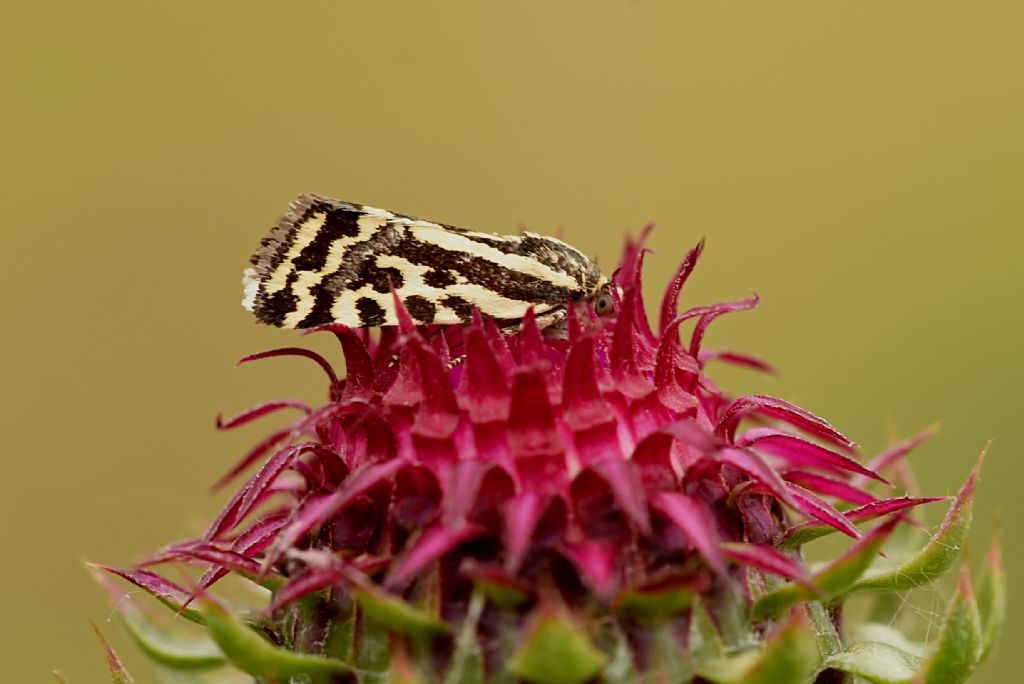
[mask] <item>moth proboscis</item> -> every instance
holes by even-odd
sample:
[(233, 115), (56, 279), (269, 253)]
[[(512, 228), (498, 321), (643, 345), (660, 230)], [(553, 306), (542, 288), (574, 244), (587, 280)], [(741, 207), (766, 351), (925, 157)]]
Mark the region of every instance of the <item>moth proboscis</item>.
[(568, 303), (593, 306), (598, 315), (605, 316), (614, 309), (609, 280), (591, 259), (562, 240), (527, 232), (515, 236), (477, 232), (344, 201), (308, 194), (299, 196), (258, 248), (243, 276), (244, 293), (243, 306), (264, 323), (283, 328), (308, 328), (337, 322), (354, 328), (397, 325), (392, 287), (416, 324), (452, 324), (469, 322), (474, 308), (500, 322), (518, 322), (532, 306), (542, 328), (554, 328), (564, 321)]

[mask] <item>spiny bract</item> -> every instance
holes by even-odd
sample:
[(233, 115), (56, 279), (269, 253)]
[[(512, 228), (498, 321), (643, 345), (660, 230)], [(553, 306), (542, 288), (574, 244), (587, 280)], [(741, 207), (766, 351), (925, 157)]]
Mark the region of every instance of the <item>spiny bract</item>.
[[(656, 333), (646, 316), (641, 293), (642, 244), (629, 243), (616, 276), (616, 317), (608, 321), (571, 311), (566, 340), (543, 336), (530, 313), (511, 337), (479, 315), (468, 325), (416, 327), (399, 303), (399, 326), (373, 334), (336, 325), (318, 329), (336, 335), (346, 360), (343, 379), (321, 355), (290, 347), (246, 358), (297, 355), (317, 361), (329, 379), (329, 403), (316, 409), (296, 401), (272, 401), (218, 424), (227, 430), (277, 411), (296, 410), (300, 417), (263, 440), (225, 476), (224, 482), (261, 463), (200, 538), (173, 544), (131, 569), (96, 566), (144, 589), (210, 632), (186, 651), (160, 636), (132, 598), (118, 600), (125, 623), (163, 671), (182, 677), (215, 668), (224, 681), (241, 671), (262, 682), (710, 682), (901, 681), (962, 681), (989, 651), (1001, 624), (1003, 581), (995, 546), (978, 603), (964, 578), (931, 651), (914, 645), (890, 626), (884, 597), (873, 616), (883, 622), (843, 631), (842, 601), (863, 589), (893, 593), (927, 583), (953, 565), (968, 526), (976, 468), (933, 538), (913, 548), (909, 513), (933, 499), (899, 495), (880, 473), (903, 473), (903, 457), (925, 433), (861, 465), (852, 442), (824, 420), (781, 399), (760, 395), (729, 398), (704, 373), (712, 360), (770, 370), (753, 356), (704, 348), (706, 328), (720, 315), (755, 307), (757, 297), (678, 312), (678, 298), (702, 251), (700, 244), (686, 256), (664, 294)], [(269, 588), (269, 598), (246, 613), (211, 596), (211, 586), (230, 573)], [(801, 557), (801, 544), (836, 530), (854, 540), (841, 555), (812, 572)], [(201, 578), (184, 587), (148, 568), (170, 562), (206, 567)], [(680, 327), (689, 320), (694, 327), (684, 344)]]

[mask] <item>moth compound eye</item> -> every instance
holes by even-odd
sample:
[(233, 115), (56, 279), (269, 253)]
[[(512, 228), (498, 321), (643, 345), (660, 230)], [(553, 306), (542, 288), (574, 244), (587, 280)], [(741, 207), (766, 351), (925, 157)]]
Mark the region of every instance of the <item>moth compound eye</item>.
[(594, 309), (596, 314), (600, 316), (607, 316), (614, 312), (614, 300), (611, 294), (606, 292), (597, 297), (594, 303)]

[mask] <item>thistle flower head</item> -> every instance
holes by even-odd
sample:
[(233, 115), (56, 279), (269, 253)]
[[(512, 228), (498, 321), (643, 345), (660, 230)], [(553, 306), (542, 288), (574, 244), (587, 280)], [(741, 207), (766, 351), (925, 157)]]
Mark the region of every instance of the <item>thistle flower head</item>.
[[(679, 311), (680, 294), (701, 255), (702, 243), (687, 253), (663, 295), (656, 327), (647, 318), (641, 284), (644, 249), (630, 242), (614, 279), (615, 315), (599, 317), (592, 307), (572, 306), (562, 334), (541, 330), (532, 311), (513, 333), (476, 314), (466, 326), (415, 326), (399, 301), (399, 326), (374, 333), (333, 325), (316, 330), (337, 337), (345, 360), (343, 379), (322, 355), (292, 347), (246, 358), (299, 355), (320, 364), (328, 378), (329, 400), (319, 408), (288, 400), (265, 403), (218, 425), (232, 429), (274, 412), (295, 410), (299, 417), (265, 439), (224, 477), (224, 483), (259, 463), (203, 536), (168, 546), (135, 569), (114, 572), (184, 608), (189, 602), (180, 589), (144, 567), (174, 561), (208, 565), (194, 593), (202, 594), (227, 573), (239, 573), (274, 588), (261, 627), (277, 645), (365, 669), (373, 667), (369, 644), (381, 639), (391, 655), (383, 668), (439, 682), (468, 666), (482, 678), (504, 671), (530, 682), (582, 682), (609, 671), (617, 657), (634, 672), (678, 673), (681, 682), (698, 670), (711, 681), (733, 681), (715, 670), (729, 654), (763, 642), (799, 659), (803, 673), (818, 654), (788, 642), (815, 614), (787, 618), (794, 605), (834, 598), (850, 590), (910, 508), (936, 499), (876, 495), (889, 484), (878, 472), (903, 456), (912, 444), (863, 465), (852, 442), (823, 419), (782, 399), (765, 395), (726, 396), (706, 374), (713, 361), (770, 370), (756, 357), (704, 347), (707, 328), (719, 316), (756, 307), (757, 297)], [(799, 554), (799, 543), (834, 530), (857, 540), (826, 574), (810, 572)], [(857, 524), (884, 516), (884, 523), (866, 533)], [(665, 638), (685, 657), (666, 655)]]

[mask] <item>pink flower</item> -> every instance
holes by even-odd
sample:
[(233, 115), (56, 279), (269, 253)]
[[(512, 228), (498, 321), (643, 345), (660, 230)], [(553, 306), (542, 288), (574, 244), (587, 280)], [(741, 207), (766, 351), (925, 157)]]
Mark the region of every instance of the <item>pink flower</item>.
[[(666, 620), (687, 632), (697, 598), (721, 631), (738, 604), (748, 612), (755, 598), (788, 582), (794, 596), (756, 607), (750, 631), (766, 630), (779, 608), (829, 592), (800, 560), (799, 541), (834, 530), (858, 540), (844, 562), (872, 556), (906, 510), (936, 498), (877, 498), (868, 485), (887, 481), (857, 460), (855, 445), (824, 419), (778, 398), (760, 395), (728, 397), (705, 374), (714, 360), (769, 371), (767, 364), (749, 355), (703, 348), (705, 333), (716, 317), (756, 307), (757, 297), (678, 312), (679, 297), (702, 252), (703, 242), (688, 252), (662, 298), (657, 329), (647, 319), (640, 286), (644, 249), (630, 242), (615, 277), (615, 314), (610, 319), (572, 309), (564, 336), (545, 336), (530, 313), (514, 335), (478, 316), (464, 326), (414, 326), (409, 316), (376, 334), (335, 325), (316, 329), (338, 338), (347, 374), (341, 379), (328, 360), (309, 350), (288, 347), (243, 359), (298, 355), (319, 363), (329, 380), (329, 402), (313, 409), (298, 401), (273, 401), (217, 425), (230, 430), (277, 411), (297, 410), (299, 418), (265, 438), (226, 475), (221, 484), (260, 463), (202, 537), (166, 547), (142, 566), (174, 561), (207, 565), (198, 590), (203, 591), (230, 572), (269, 580), (274, 589), (269, 630), (295, 650), (328, 655), (338, 621), (350, 618), (354, 596), (367, 615), (402, 633), (395, 606), (407, 605), (459, 633), (461, 624), (491, 638), (508, 617), (526, 642), (557, 616), (614, 621), (638, 663), (650, 662), (656, 647), (649, 633), (634, 628), (648, 619)], [(524, 679), (543, 681), (520, 649), (513, 659), (502, 639), (481, 638), (484, 661), (491, 670), (506, 662)], [(181, 589), (141, 567), (117, 573), (165, 598)], [(888, 515), (887, 523), (864, 535), (855, 522)], [(449, 638), (433, 657), (451, 660), (459, 642)], [(693, 328), (685, 342), (680, 329), (689, 322)], [(880, 460), (885, 467), (908, 450)]]

